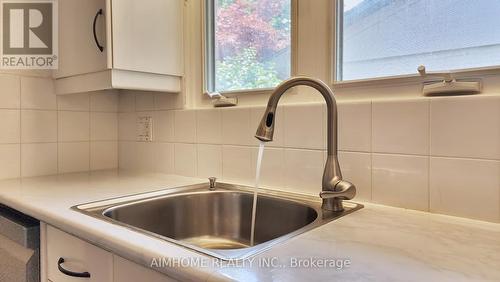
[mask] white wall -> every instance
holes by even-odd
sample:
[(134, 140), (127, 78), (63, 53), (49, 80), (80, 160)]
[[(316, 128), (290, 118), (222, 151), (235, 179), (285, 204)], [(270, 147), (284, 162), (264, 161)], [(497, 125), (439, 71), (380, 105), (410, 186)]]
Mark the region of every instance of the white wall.
[(118, 93), (88, 93), (65, 96), (55, 96), (54, 91), (54, 85), (49, 72), (15, 72), (13, 73), (0, 73), (0, 149), (0, 179), (37, 176), (61, 173), (116, 168), (118, 156), (117, 150), (118, 128), (117, 115)]

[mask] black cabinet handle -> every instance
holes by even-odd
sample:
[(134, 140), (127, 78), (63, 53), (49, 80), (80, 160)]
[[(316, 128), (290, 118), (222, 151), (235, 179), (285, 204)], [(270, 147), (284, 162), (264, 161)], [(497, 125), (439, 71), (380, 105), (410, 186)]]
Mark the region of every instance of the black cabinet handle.
[(62, 258), (59, 258), (58, 263), (58, 268), (60, 272), (68, 276), (82, 278), (90, 278), (91, 276), (89, 272), (74, 272), (67, 270), (62, 267), (62, 264), (66, 261)]
[(98, 48), (102, 53), (104, 49), (104, 48), (99, 42), (97, 37), (96, 30), (96, 26), (97, 20), (100, 15), (103, 15), (103, 10), (101, 9), (99, 9), (94, 18), (93, 23), (93, 34), (95, 42)]

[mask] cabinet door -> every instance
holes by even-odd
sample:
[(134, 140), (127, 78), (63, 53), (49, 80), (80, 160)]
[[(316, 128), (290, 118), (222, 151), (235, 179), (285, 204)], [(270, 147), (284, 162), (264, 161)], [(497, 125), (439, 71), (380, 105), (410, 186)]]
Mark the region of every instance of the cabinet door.
[[(55, 77), (59, 78), (100, 71), (107, 69), (107, 60), (108, 46), (106, 43), (106, 33), (107, 19), (110, 14), (106, 6), (106, 2), (111, 0), (64, 0), (58, 2), (59, 12), (59, 69), (53, 73)], [(98, 41), (104, 48), (102, 52), (99, 49), (94, 38), (94, 26), (93, 24), (96, 17), (95, 33)], [(96, 15), (101, 8), (103, 12), (102, 15)]]
[(115, 255), (114, 258), (114, 282), (135, 282), (139, 281), (158, 282), (170, 282), (177, 281), (167, 276), (147, 268), (141, 266)]
[(112, 0), (113, 51), (113, 68), (127, 70), (168, 75), (182, 76), (183, 72), (182, 43), (182, 24), (184, 5), (184, 0)]
[[(77, 281), (100, 282), (113, 282), (113, 255), (106, 251), (83, 241), (66, 233), (52, 227), (48, 226), (46, 233), (47, 255), (47, 260), (48, 280), (55, 282), (68, 282)], [(77, 278), (63, 273), (59, 268), (59, 262), (60, 258), (65, 259), (64, 263), (60, 264), (64, 270), (81, 273), (86, 272), (90, 273), (90, 278)]]

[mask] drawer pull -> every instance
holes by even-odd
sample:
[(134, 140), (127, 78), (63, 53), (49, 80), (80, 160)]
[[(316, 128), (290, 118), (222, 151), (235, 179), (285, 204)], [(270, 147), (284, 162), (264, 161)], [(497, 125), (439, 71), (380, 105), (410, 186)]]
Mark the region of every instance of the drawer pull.
[(62, 258), (59, 258), (58, 263), (58, 268), (60, 272), (68, 276), (82, 278), (90, 278), (91, 276), (89, 272), (74, 272), (67, 270), (62, 267), (62, 264), (66, 261)]

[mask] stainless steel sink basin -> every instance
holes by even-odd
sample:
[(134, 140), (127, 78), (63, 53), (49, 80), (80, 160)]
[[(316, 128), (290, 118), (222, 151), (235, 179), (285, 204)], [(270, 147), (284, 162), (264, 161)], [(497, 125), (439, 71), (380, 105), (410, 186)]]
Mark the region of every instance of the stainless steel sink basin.
[(86, 204), (73, 207), (80, 212), (166, 240), (221, 259), (241, 259), (265, 250), (278, 243), (331, 221), (363, 207), (353, 203), (346, 203), (344, 212), (326, 212), (322, 210), (319, 198), (261, 190), (258, 195), (254, 246), (250, 246), (250, 239), (253, 195), (252, 188), (218, 183), (216, 191), (210, 191), (208, 185), (196, 185)]

